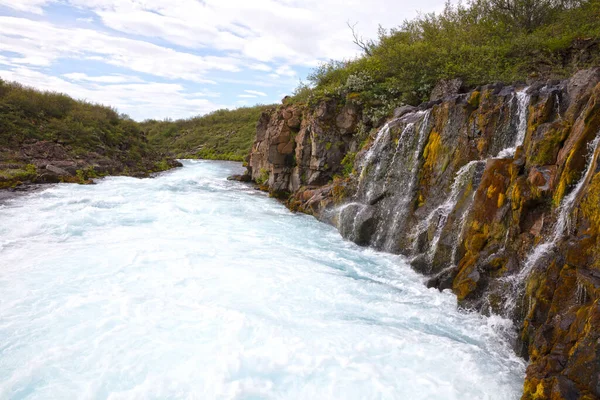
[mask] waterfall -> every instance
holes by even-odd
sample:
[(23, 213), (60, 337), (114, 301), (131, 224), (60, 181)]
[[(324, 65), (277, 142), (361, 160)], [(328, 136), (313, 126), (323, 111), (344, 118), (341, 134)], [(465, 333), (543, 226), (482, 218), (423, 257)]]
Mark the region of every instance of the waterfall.
[(522, 90), (524, 91), (517, 92), (518, 116), (518, 135), (516, 140), (515, 147), (521, 146), (523, 144), (526, 134), (527, 130), (528, 114), (528, 108), (530, 100), (530, 96), (527, 92), (527, 89)]
[(600, 131), (588, 146), (589, 148), (586, 169), (575, 187), (562, 201), (557, 211), (558, 215), (552, 234), (549, 239), (542, 244), (535, 247), (534, 251), (528, 256), (521, 271), (517, 274), (507, 278), (508, 281), (512, 287), (514, 296), (510, 296), (505, 305), (505, 310), (512, 313), (516, 305), (516, 300), (529, 275), (537, 265), (538, 261), (544, 257), (554, 249), (563, 236), (571, 231), (571, 213), (577, 204), (582, 191), (595, 172), (599, 155)]
[(433, 221), (437, 218), (435, 225), (435, 231), (428, 253), (428, 261), (432, 262), (437, 250), (438, 244), (447, 221), (448, 217), (457, 205), (460, 195), (468, 184), (472, 179), (477, 165), (486, 162), (481, 160), (474, 160), (461, 167), (456, 174), (454, 181), (451, 187), (451, 191), (449, 196), (445, 202), (436, 208), (423, 220), (416, 226), (411, 235), (413, 239), (413, 249), (417, 251), (418, 239), (423, 233), (429, 229)]
[[(417, 144), (413, 153), (410, 167), (408, 172), (410, 179), (407, 187), (403, 188), (403, 196), (394, 208), (394, 214), (392, 218), (392, 222), (387, 230), (382, 227), (378, 227), (378, 235), (375, 240), (375, 244), (379, 244), (382, 238), (382, 235), (385, 231), (385, 242), (382, 248), (387, 251), (394, 252), (393, 248), (395, 237), (394, 233), (398, 230), (401, 218), (407, 214), (407, 207), (413, 196), (413, 192), (418, 176), (418, 169), (421, 155), (423, 151), (428, 134), (428, 127), (432, 109), (428, 109), (425, 113), (418, 130), (418, 135)], [(387, 219), (381, 222), (387, 226)], [(394, 160), (397, 157), (395, 153)]]
[(376, 153), (375, 149), (379, 150), (379, 145), (382, 139), (390, 133), (390, 125), (398, 120), (396, 119), (386, 123), (377, 133), (374, 141), (372, 145), (368, 150), (362, 162), (361, 163), (361, 167), (363, 167), (363, 171), (361, 173), (361, 178), (364, 171), (364, 167), (367, 167), (372, 161)]
[(563, 119), (561, 115), (561, 100), (560, 96), (558, 92), (557, 91), (554, 95), (555, 101), (555, 105), (554, 110), (556, 114), (558, 119), (561, 120)]
[[(398, 142), (391, 161), (390, 166), (393, 167), (396, 161), (397, 157), (401, 150), (405, 145), (407, 135), (414, 130), (415, 124), (416, 123), (412, 122), (407, 124), (403, 130), (398, 140)], [(394, 168), (390, 168), (388, 172), (384, 183), (384, 187), (387, 186), (387, 183), (391, 176)]]
[(496, 158), (510, 158), (514, 156), (517, 147), (523, 144), (527, 132), (528, 114), (528, 108), (531, 96), (527, 92), (527, 87), (525, 89), (516, 93), (517, 103), (517, 135), (514, 143), (511, 147), (501, 150)]
[[(361, 192), (366, 185), (367, 201), (369, 201), (369, 196), (372, 194), (374, 179), (368, 180), (365, 181), (365, 177), (368, 172), (368, 170), (377, 155), (380, 154), (386, 144), (389, 141), (391, 129), (391, 125), (397, 122), (398, 118), (388, 122), (377, 132), (374, 142), (365, 155), (360, 165), (361, 167), (361, 172), (359, 178), (359, 192)], [(375, 175), (381, 170), (381, 162), (378, 162), (375, 171)]]
[[(442, 232), (448, 217), (457, 204), (460, 194), (472, 179), (477, 166), (486, 161), (474, 160), (465, 165), (459, 170), (453, 183), (450, 197), (446, 201), (439, 209), (439, 217), (436, 231), (432, 240), (428, 254), (428, 258), (432, 263), (436, 252)], [(461, 221), (462, 225), (467, 221)]]
[[(363, 231), (363, 225), (377, 215), (377, 220), (383, 220), (381, 214), (390, 211), (380, 207), (374, 209), (373, 205), (377, 199), (383, 199), (388, 191), (388, 182), (406, 181), (407, 177), (412, 176), (416, 171), (407, 171), (405, 166), (406, 152), (412, 150), (414, 142), (418, 141), (417, 147), (422, 148), (424, 139), (422, 130), (416, 135), (415, 122), (428, 112), (418, 111), (390, 121), (378, 130), (373, 143), (360, 162), (361, 171), (358, 180), (358, 186), (357, 191), (352, 201), (337, 208), (334, 212), (337, 219), (337, 224), (343, 236), (355, 242), (363, 244), (371, 243), (369, 230)], [(392, 145), (392, 127), (403, 124), (402, 130), (394, 149)], [(396, 162), (401, 166), (397, 176), (393, 176)], [(380, 235), (384, 234), (385, 230), (378, 229), (377, 231)], [(421, 123), (426, 125), (427, 121)]]
[(585, 287), (582, 283), (579, 278), (577, 278), (576, 299), (577, 303), (580, 304), (585, 304), (587, 299), (587, 292)]

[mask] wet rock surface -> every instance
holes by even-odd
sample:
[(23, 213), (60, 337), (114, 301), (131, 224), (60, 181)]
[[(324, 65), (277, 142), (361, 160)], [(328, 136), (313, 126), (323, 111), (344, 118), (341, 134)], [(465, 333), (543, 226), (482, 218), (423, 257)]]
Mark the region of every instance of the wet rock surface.
[(530, 360), (522, 399), (600, 399), (600, 290), (600, 145), (600, 68), (577, 72), (570, 80), (532, 83), (528, 87), (492, 84), (460, 94), (462, 84), (449, 82), (432, 101), (417, 108), (400, 107), (386, 125), (372, 130), (365, 141), (361, 134), (361, 106), (340, 100), (326, 100), (312, 108), (305, 106), (283, 106), (261, 117), (248, 166), (248, 174), (265, 189), (286, 199), (291, 209), (308, 213), (337, 226), (343, 236), (357, 243), (408, 256), (417, 270), (430, 276), (428, 286), (453, 289), (462, 306), (512, 318), (519, 333), (514, 349)]

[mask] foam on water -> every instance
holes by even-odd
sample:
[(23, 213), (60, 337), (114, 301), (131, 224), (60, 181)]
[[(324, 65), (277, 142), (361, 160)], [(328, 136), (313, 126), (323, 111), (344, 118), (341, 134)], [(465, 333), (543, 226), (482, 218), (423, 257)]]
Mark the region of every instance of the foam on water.
[(168, 398), (237, 399), (519, 399), (524, 373), (524, 362), (513, 354), (502, 333), (511, 329), (506, 320), (458, 312), (454, 295), (426, 288), (401, 257), (365, 250), (341, 239), (336, 230), (307, 216), (290, 214), (281, 204), (242, 184), (224, 179), (241, 168), (233, 163), (184, 161), (185, 167), (154, 179), (108, 178), (93, 186), (58, 185), (0, 207), (0, 398), (5, 399), (164, 399)]

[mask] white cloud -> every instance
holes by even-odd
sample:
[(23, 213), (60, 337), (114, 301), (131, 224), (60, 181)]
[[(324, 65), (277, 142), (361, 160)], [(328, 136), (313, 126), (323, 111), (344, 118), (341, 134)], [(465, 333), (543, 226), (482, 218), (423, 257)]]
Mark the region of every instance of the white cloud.
[(43, 14), (43, 7), (54, 1), (52, 0), (0, 0), (0, 6), (8, 7), (18, 11), (27, 12), (37, 14)]
[(259, 96), (263, 96), (263, 97), (267, 96), (267, 94), (263, 92), (252, 90), (244, 90), (244, 92), (245, 92), (252, 95)]
[(133, 76), (121, 75), (113, 74), (115, 75), (101, 76), (89, 76), (84, 73), (69, 73), (67, 74), (63, 74), (62, 76), (72, 81), (81, 81), (103, 83), (111, 84), (120, 83), (139, 83), (144, 81), (138, 77)]
[(89, 29), (70, 29), (57, 27), (48, 23), (10, 17), (0, 17), (0, 50), (20, 54), (22, 58), (12, 58), (11, 62), (40, 66), (47, 66), (61, 58), (77, 58), (103, 61), (105, 63), (135, 71), (171, 79), (182, 79), (202, 83), (215, 83), (203, 77), (210, 71), (222, 71), (235, 72), (240, 70), (241, 59), (225, 56), (202, 56), (183, 52), (142, 41), (109, 35)]
[(428, 12), (442, 9), (445, 3), (440, 0), (372, 0), (368, 2), (360, 0), (209, 0), (175, 0), (167, 2), (161, 0), (64, 0), (95, 12), (106, 26), (122, 32), (162, 39), (178, 45), (196, 49), (205, 48), (234, 52), (243, 58), (267, 62), (282, 60), (291, 65), (315, 66), (320, 60), (354, 57), (358, 53), (346, 21), (361, 22), (357, 27), (366, 38), (375, 38), (379, 24), (385, 27), (396, 27), (404, 20), (415, 16), (418, 11)]
[(296, 76), (296, 72), (288, 65), (284, 65), (277, 68), (276, 73), (276, 74), (285, 76), (289, 76), (291, 77)]
[[(185, 118), (210, 112), (227, 106), (214, 103), (205, 98), (205, 94), (200, 92), (188, 93), (181, 84), (147, 82), (137, 83), (103, 84), (83, 79), (79, 81), (72, 82), (25, 67), (20, 66), (3, 70), (0, 66), (0, 78), (10, 81), (16, 81), (43, 90), (55, 91), (65, 93), (75, 98), (112, 106), (138, 120), (150, 118), (156, 119), (173, 118)], [(87, 77), (84, 73), (80, 76)]]
[[(0, 73), (6, 79), (13, 79), (42, 88), (64, 91), (74, 96), (113, 105), (137, 118), (152, 116), (180, 117), (210, 111), (221, 106), (210, 102), (208, 98), (218, 98), (221, 90), (231, 104), (246, 105), (250, 99), (269, 98), (267, 93), (286, 92), (298, 85), (300, 67), (310, 67), (330, 59), (346, 59), (359, 55), (346, 22), (359, 22), (360, 34), (367, 38), (376, 38), (378, 25), (393, 27), (416, 15), (417, 10), (428, 12), (442, 9), (445, 3), (441, 0), (321, 0), (87, 0), (0, 0), (0, 8), (8, 7), (19, 12), (39, 14), (34, 19), (0, 16)], [(61, 14), (60, 23), (53, 24), (57, 13), (43, 12), (52, 9), (54, 2), (74, 12)], [(212, 84), (216, 91), (198, 88), (196, 84)], [(244, 87), (269, 88), (270, 91), (244, 90)], [(52, 71), (58, 71), (71, 73), (52, 77)], [(219, 87), (226, 84), (236, 86), (234, 90)], [(71, 61), (77, 68), (76, 73), (70, 69)], [(121, 75), (110, 74), (115, 71), (126, 71)], [(97, 30), (100, 22), (107, 29)]]
[(265, 64), (259, 63), (256, 63), (248, 65), (248, 68), (259, 71), (268, 72), (269, 72), (273, 69), (271, 67)]

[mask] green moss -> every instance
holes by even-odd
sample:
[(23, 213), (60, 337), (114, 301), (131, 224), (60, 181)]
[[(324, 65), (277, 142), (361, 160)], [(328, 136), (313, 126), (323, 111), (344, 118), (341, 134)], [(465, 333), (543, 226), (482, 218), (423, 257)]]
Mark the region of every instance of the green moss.
[(468, 103), (471, 107), (476, 108), (478, 108), (480, 103), (481, 93), (480, 91), (473, 91), (468, 101)]
[(442, 154), (446, 152), (442, 142), (440, 134), (435, 131), (432, 131), (429, 136), (429, 140), (424, 150), (423, 155), (425, 162), (423, 166), (423, 169), (432, 171), (439, 162)]
[(591, 228), (594, 234), (600, 234), (600, 173), (595, 175), (590, 184), (586, 195), (581, 204), (581, 209), (583, 214), (590, 223)]
[(8, 188), (17, 186), (23, 182), (30, 181), (34, 181), (38, 175), (36, 166), (32, 164), (27, 164), (20, 168), (0, 170), (0, 188)]
[(339, 177), (335, 177), (332, 183), (332, 192), (333, 199), (335, 204), (340, 204), (351, 195), (351, 193), (348, 188), (348, 183), (349, 183), (348, 179), (344, 179)]
[(468, 238), (465, 244), (468, 251), (472, 253), (476, 253), (483, 249), (484, 248), (486, 244), (488, 239), (487, 235), (482, 233), (483, 234), (475, 234)]
[(528, 165), (547, 165), (554, 164), (559, 150), (567, 136), (571, 127), (567, 122), (563, 121), (561, 123), (553, 125), (551, 128), (546, 131), (543, 138), (537, 142), (533, 144), (531, 150), (527, 153), (531, 155), (528, 159)]
[(269, 171), (263, 168), (260, 171), (259, 177), (256, 178), (255, 181), (258, 185), (264, 185), (268, 182), (270, 174), (269, 175)]
[(565, 165), (565, 169), (561, 175), (558, 183), (557, 188), (553, 196), (553, 203), (555, 207), (559, 206), (569, 186), (576, 182), (578, 177), (576, 171), (570, 170), (570, 164), (569, 159), (571, 159), (576, 152), (572, 151), (567, 160)]
[(353, 171), (354, 169), (354, 163), (356, 155), (356, 153), (354, 152), (348, 152), (344, 157), (341, 162), (343, 168), (342, 172), (345, 177), (349, 176)]

